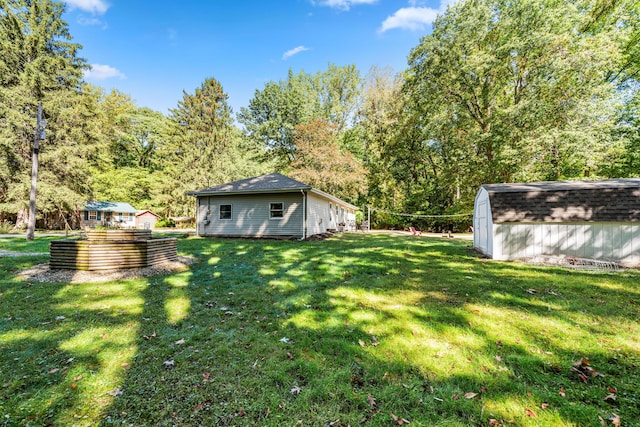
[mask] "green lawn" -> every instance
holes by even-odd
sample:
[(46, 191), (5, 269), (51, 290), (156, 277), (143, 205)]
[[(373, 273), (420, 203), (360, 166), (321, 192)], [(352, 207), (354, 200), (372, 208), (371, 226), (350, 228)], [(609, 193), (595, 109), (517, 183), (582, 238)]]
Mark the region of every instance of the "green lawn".
[[(640, 426), (640, 272), (600, 273), (578, 272), (483, 260), (469, 250), (470, 242), (381, 235), (345, 234), (320, 242), (295, 242), (180, 238), (178, 252), (198, 258), (188, 271), (166, 276), (95, 284), (33, 283), (17, 279), (17, 270), (47, 261), (48, 256), (0, 257), (0, 425), (159, 425), (388, 426), (404, 424), (423, 426), (479, 425), (594, 426), (609, 425)], [(30, 252), (46, 251), (51, 238), (39, 238), (27, 244), (22, 237), (0, 240), (0, 249)]]

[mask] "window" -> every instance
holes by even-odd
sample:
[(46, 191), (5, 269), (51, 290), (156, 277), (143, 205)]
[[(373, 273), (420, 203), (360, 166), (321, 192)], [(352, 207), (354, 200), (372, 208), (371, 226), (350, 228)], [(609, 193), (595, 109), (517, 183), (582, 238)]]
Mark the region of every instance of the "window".
[(85, 209), (84, 214), (84, 219), (86, 222), (89, 218), (89, 211), (86, 211)]
[(232, 205), (228, 204), (226, 205), (220, 205), (220, 209), (219, 218), (222, 219), (232, 219)]
[(129, 213), (129, 221), (133, 221), (133, 213)]
[(102, 219), (101, 215), (103, 214), (99, 211), (97, 211), (97, 220), (101, 220)]
[(284, 203), (280, 202), (276, 202), (278, 203), (270, 203), (270, 218), (272, 219), (276, 219), (283, 218), (284, 214)]
[(89, 220), (95, 220), (96, 218), (96, 211), (90, 211), (89, 214)]
[(118, 214), (118, 221), (121, 222), (123, 221), (123, 214), (124, 213), (120, 212)]

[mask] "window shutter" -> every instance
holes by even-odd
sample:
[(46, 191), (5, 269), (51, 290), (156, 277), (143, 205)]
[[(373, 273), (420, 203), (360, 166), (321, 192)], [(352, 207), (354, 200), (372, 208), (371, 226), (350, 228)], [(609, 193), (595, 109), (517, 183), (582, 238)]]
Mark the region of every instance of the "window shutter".
[(85, 221), (89, 220), (89, 211), (85, 210), (84, 213), (84, 219)]

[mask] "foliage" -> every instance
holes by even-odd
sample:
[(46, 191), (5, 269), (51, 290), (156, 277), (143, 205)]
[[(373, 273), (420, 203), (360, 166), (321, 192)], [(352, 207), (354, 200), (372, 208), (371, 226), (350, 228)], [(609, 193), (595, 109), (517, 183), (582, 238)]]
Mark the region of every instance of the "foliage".
[(96, 140), (97, 129), (92, 121), (93, 112), (85, 107), (93, 102), (93, 94), (89, 88), (81, 85), (81, 74), (86, 67), (85, 61), (77, 56), (81, 46), (72, 42), (66, 23), (61, 18), (64, 8), (63, 4), (48, 0), (2, 0), (0, 4), (0, 43), (2, 54), (0, 58), (0, 163), (0, 210), (7, 212), (18, 212), (27, 208), (30, 181), (32, 145), (34, 139), (37, 105), (42, 103), (47, 124), (46, 139), (42, 142), (38, 191), (38, 206), (40, 211), (47, 213), (67, 212), (89, 193), (87, 170), (78, 166), (90, 156), (92, 145)]
[(313, 119), (305, 124), (299, 124), (296, 128), (294, 134), (294, 141), (296, 148), (295, 156), (290, 166), (290, 176), (328, 193), (355, 203), (360, 195), (364, 193), (365, 189), (364, 180), (365, 170), (352, 153), (340, 147), (337, 138), (337, 127), (321, 119)]
[(194, 94), (184, 93), (183, 99), (171, 113), (172, 128), (171, 147), (167, 152), (165, 173), (170, 177), (159, 189), (163, 193), (165, 210), (161, 212), (166, 216), (193, 216), (194, 202), (186, 193), (187, 192), (247, 177), (266, 167), (257, 163), (257, 147), (243, 140), (238, 129), (232, 126), (231, 109), (227, 103), (228, 96), (224, 91), (221, 84), (213, 78), (208, 78)]
[[(259, 241), (232, 239), (179, 239), (178, 253), (198, 257), (187, 271), (167, 275), (98, 283), (43, 283), (19, 277), (19, 270), (47, 261), (47, 256), (0, 257), (0, 311), (4, 312), (0, 330), (0, 368), (3, 373), (0, 410), (6, 425), (95, 425), (106, 424), (161, 425), (296, 425), (300, 419), (306, 425), (396, 425), (393, 416), (410, 421), (409, 425), (560, 426), (609, 424), (615, 413), (625, 426), (640, 418), (640, 410), (635, 399), (640, 382), (640, 362), (637, 282), (640, 278), (637, 271), (608, 274), (571, 271), (484, 260), (469, 252), (467, 243), (455, 240), (389, 236), (355, 233), (317, 242)], [(51, 238), (38, 238), (30, 244), (21, 239), (0, 239), (0, 250), (46, 251)]]
[(611, 138), (618, 100), (616, 89), (604, 76), (619, 65), (620, 55), (615, 49), (617, 36), (611, 31), (588, 33), (580, 31), (587, 17), (580, 4), (558, 0), (536, 1), (469, 0), (452, 6), (435, 21), (432, 34), (425, 36), (411, 53), (400, 99), (401, 104), (394, 117), (398, 124), (391, 138), (383, 139), (379, 153), (382, 164), (387, 166), (392, 176), (393, 187), (401, 187), (402, 201), (398, 204), (405, 212), (426, 213), (465, 213), (471, 210), (478, 187), (483, 183), (552, 180), (601, 176), (603, 172), (598, 168), (617, 143)]
[(13, 224), (6, 220), (2, 220), (4, 221), (0, 222), (0, 234), (7, 234), (13, 231), (14, 229), (14, 224)]
[(173, 219), (164, 217), (165, 218), (161, 218), (156, 222), (155, 226), (158, 228), (173, 228), (177, 225)]
[(271, 158), (277, 162), (276, 167), (281, 170), (285, 169), (294, 159), (297, 148), (294, 139), (295, 130), (298, 125), (305, 124), (311, 119), (322, 119), (332, 124), (340, 134), (348, 128), (358, 101), (361, 78), (355, 65), (339, 66), (330, 63), (327, 71), (308, 74), (303, 71), (296, 75), (290, 70), (286, 81), (266, 82), (264, 89), (256, 91), (247, 108), (242, 108), (237, 119), (244, 126), (247, 137), (263, 147)]

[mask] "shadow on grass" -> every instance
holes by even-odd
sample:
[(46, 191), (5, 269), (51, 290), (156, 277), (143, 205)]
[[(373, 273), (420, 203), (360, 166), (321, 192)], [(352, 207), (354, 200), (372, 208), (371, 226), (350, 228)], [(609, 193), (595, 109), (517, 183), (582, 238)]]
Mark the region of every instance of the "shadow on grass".
[[(468, 242), (366, 235), (344, 235), (322, 242), (291, 242), (191, 239), (179, 240), (179, 250), (200, 257), (188, 272), (142, 280), (96, 285), (51, 285), (49, 294), (40, 296), (34, 312), (43, 319), (2, 324), (2, 357), (26, 362), (22, 374), (42, 377), (36, 381), (11, 374), (11, 393), (4, 393), (4, 403), (22, 403), (9, 411), (12, 420), (45, 422), (114, 425), (296, 425), (300, 419), (303, 425), (392, 425), (392, 413), (417, 425), (488, 425), (490, 419), (524, 425), (600, 425), (599, 416), (606, 420), (614, 411), (624, 420), (638, 419), (637, 393), (639, 373), (637, 272), (613, 275), (569, 272), (481, 260), (468, 251)], [(570, 368), (575, 360), (588, 356), (592, 367), (604, 375), (581, 380)], [(604, 401), (609, 387), (616, 388), (616, 401)], [(11, 280), (2, 292), (17, 292)], [(41, 324), (62, 315), (65, 319), (46, 325)], [(11, 299), (25, 298), (29, 293), (21, 291)], [(74, 358), (64, 373), (66, 360)]]

